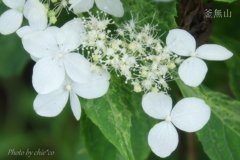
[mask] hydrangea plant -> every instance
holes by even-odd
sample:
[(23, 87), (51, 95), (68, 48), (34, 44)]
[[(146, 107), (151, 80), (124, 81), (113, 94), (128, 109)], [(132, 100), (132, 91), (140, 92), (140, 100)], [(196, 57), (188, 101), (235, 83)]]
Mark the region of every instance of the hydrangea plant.
[[(21, 0), (17, 1), (11, 0), (3, 0), (1, 5), (5, 4), (9, 9), (0, 16), (0, 34), (7, 35), (16, 32), (26, 53), (35, 62), (32, 75), (32, 85), (37, 94), (32, 106), (37, 114), (44, 117), (54, 117), (60, 114), (70, 98), (70, 105), (74, 116), (77, 120), (81, 121), (87, 117), (97, 126), (108, 141), (115, 146), (120, 155), (110, 158), (106, 154), (101, 157), (105, 159), (144, 160), (149, 155), (150, 150), (160, 158), (166, 158), (177, 148), (179, 140), (177, 128), (186, 132), (194, 132), (206, 129), (208, 123), (214, 123), (215, 115), (237, 137), (239, 137), (239, 111), (235, 111), (240, 103), (236, 100), (231, 100), (223, 94), (217, 93), (201, 85), (207, 75), (208, 67), (203, 60), (222, 61), (230, 59), (234, 54), (222, 44), (204, 44), (196, 47), (196, 40), (188, 31), (178, 28), (175, 22), (176, 10), (176, 2), (169, 0), (142, 0), (138, 1), (116, 0)], [(205, 151), (210, 158), (215, 160), (216, 156), (207, 145), (206, 139), (203, 138), (204, 133), (199, 133), (199, 139), (203, 144)], [(139, 129), (134, 133), (141, 132), (141, 125), (150, 124), (146, 119), (159, 119), (161, 122), (151, 121), (150, 126), (144, 128), (148, 133), (134, 135), (130, 130), (138, 125)], [(239, 159), (240, 155), (235, 150), (229, 149), (230, 154), (223, 159)], [(180, 88), (183, 96), (178, 102), (171, 98), (173, 92), (178, 92)], [(66, 9), (68, 16), (62, 25), (57, 24)], [(171, 90), (171, 81), (177, 81), (179, 89)], [(222, 103), (226, 104), (225, 108), (218, 107), (217, 97), (221, 99)], [(137, 152), (135, 143), (143, 147)], [(28, 25), (21, 26), (24, 17)], [(211, 140), (215, 141), (214, 137), (206, 137)], [(131, 123), (137, 119), (139, 124)], [(137, 9), (142, 9), (146, 7), (143, 12)], [(138, 143), (137, 139), (144, 139)], [(94, 159), (98, 156), (89, 156)], [(86, 114), (82, 119), (81, 114)], [(166, 11), (166, 15), (160, 15)], [(172, 109), (172, 103), (176, 104)], [(89, 153), (95, 154), (89, 149)], [(214, 114), (214, 118), (210, 117)]]

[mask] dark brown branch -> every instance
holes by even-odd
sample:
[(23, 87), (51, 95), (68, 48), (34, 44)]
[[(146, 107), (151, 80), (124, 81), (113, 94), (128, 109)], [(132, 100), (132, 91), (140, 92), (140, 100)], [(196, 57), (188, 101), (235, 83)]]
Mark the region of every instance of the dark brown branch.
[(202, 0), (179, 0), (178, 9), (178, 20), (179, 28), (186, 30), (192, 34), (195, 38), (197, 42), (197, 46), (201, 45), (207, 42), (211, 32), (213, 25), (213, 18), (206, 18), (205, 15), (205, 9), (210, 9), (214, 12), (214, 2), (212, 1), (205, 3), (204, 4)]

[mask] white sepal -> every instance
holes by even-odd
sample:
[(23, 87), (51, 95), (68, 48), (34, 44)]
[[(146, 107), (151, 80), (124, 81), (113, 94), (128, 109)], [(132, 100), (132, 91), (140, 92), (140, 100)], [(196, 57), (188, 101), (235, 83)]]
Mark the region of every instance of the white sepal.
[(44, 9), (41, 7), (35, 7), (29, 11), (28, 18), (29, 24), (31, 28), (35, 31), (44, 31), (42, 30), (46, 29), (48, 21), (47, 16), (45, 12), (45, 7)]
[(56, 42), (56, 44), (54, 45), (63, 46), (63, 42), (64, 43), (66, 38), (65, 37), (65, 36), (61, 30), (61, 29), (55, 26), (51, 26), (47, 28), (46, 27), (45, 32), (46, 32), (52, 35), (54, 38)]
[(38, 94), (34, 101), (34, 109), (38, 115), (44, 116), (47, 117), (52, 117), (56, 116), (62, 111), (66, 104), (68, 99), (68, 95), (69, 93), (65, 90), (62, 88), (60, 88), (48, 94)]
[(116, 17), (122, 17), (124, 15), (124, 11), (123, 6), (120, 0), (95, 0), (96, 4), (100, 10), (101, 10)]
[(26, 35), (22, 40), (23, 46), (26, 51), (30, 54), (38, 58), (42, 58), (47, 56), (51, 56), (55, 55), (58, 51), (59, 50), (56, 43), (55, 39), (52, 35), (47, 33), (47, 32), (42, 31), (38, 31), (31, 34)]
[(179, 55), (184, 56), (190, 56), (190, 53), (194, 51), (195, 51), (196, 47), (196, 42), (193, 36), (186, 31), (181, 29), (172, 29), (174, 30), (170, 30), (167, 36), (166, 41), (167, 47), (173, 52)]
[(80, 83), (84, 83), (89, 82), (89, 81), (91, 77), (91, 71), (89, 62), (81, 55), (77, 53), (68, 53), (70, 54), (66, 54), (63, 58), (63, 64), (64, 62), (65, 69), (69, 77), (74, 81)]
[(170, 155), (176, 148), (178, 144), (178, 134), (174, 126), (169, 122), (164, 121), (155, 125), (150, 131), (148, 135), (148, 143), (153, 152), (158, 156), (162, 158), (164, 158)]
[(150, 116), (157, 119), (165, 119), (168, 115), (169, 117), (172, 107), (172, 99), (168, 96), (163, 93), (160, 93), (150, 92), (143, 97), (142, 102), (142, 106), (145, 112)]
[(93, 7), (94, 1), (95, 0), (70, 0), (69, 2), (71, 5), (69, 9), (72, 9), (73, 8), (74, 13), (81, 13), (89, 10)]
[(178, 72), (179, 75), (181, 80), (186, 84), (193, 87), (196, 87), (201, 84), (205, 77), (208, 70), (208, 69), (204, 61), (196, 57), (191, 57), (187, 59), (180, 65)]
[(197, 48), (196, 52), (197, 56), (198, 57), (206, 60), (210, 60), (219, 61), (226, 60), (233, 56), (233, 53), (228, 50), (224, 47), (219, 45), (213, 44), (205, 44)]
[(101, 73), (93, 73), (91, 79), (88, 83), (83, 83), (81, 84), (77, 83), (73, 83), (73, 89), (75, 93), (79, 95), (79, 96), (87, 99), (91, 99), (100, 97), (104, 95), (107, 91), (109, 87), (109, 83), (110, 75), (107, 71), (105, 71)]
[(210, 117), (211, 111), (210, 112), (210, 107), (201, 99), (193, 97), (189, 98), (185, 98), (181, 100), (176, 104), (171, 113), (171, 119), (173, 124), (178, 128), (184, 131), (189, 132), (194, 132), (200, 130), (208, 121)]
[(14, 9), (18, 9), (17, 8), (22, 6), (22, 8), (25, 2), (25, 0), (16, 0), (18, 1), (14, 0), (2, 0), (3, 3), (10, 8)]
[(36, 62), (41, 58), (34, 57), (34, 56), (30, 54), (31, 59)]
[(23, 8), (24, 8), (23, 11), (24, 16), (27, 20), (29, 15), (30, 10), (35, 9), (35, 7), (41, 7), (44, 11), (45, 8), (43, 4), (38, 1), (40, 0), (27, 0)]
[(76, 94), (72, 91), (70, 91), (70, 103), (72, 111), (76, 119), (79, 120), (81, 115), (81, 107), (80, 102)]
[(55, 59), (51, 57), (46, 57), (39, 60), (38, 60), (33, 69), (33, 74), (32, 78), (33, 86), (38, 93), (42, 94), (46, 94), (51, 92), (59, 88), (62, 84), (64, 80), (65, 76), (65, 71), (62, 62)]
[(6, 11), (1, 15), (0, 20), (0, 33), (4, 35), (10, 34), (14, 32), (20, 27), (22, 23), (23, 17), (22, 13), (14, 9), (10, 9)]
[(61, 49), (61, 50), (66, 53), (74, 50), (77, 49), (82, 42), (82, 37), (81, 35), (86, 32), (85, 31), (84, 27), (80, 18), (74, 18), (74, 19), (66, 23), (60, 28), (65, 37), (65, 41), (63, 42), (63, 46), (60, 46), (60, 48), (63, 47), (65, 47)]
[(17, 35), (21, 38), (22, 38), (27, 35), (34, 32), (30, 26), (24, 26), (22, 27), (16, 31)]

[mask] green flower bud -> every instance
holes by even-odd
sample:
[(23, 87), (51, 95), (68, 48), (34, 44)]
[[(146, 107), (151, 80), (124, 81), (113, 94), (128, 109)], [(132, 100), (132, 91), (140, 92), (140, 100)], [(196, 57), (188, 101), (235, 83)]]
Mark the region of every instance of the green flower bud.
[(52, 16), (49, 18), (49, 22), (53, 24), (55, 24), (57, 22), (57, 18), (54, 16)]
[(47, 16), (50, 17), (57, 15), (56, 14), (53, 10), (49, 10), (51, 11), (48, 11)]

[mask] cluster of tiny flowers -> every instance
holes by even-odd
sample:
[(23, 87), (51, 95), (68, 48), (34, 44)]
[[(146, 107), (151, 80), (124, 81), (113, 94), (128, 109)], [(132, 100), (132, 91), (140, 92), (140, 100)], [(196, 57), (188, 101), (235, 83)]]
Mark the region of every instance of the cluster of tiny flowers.
[(111, 71), (114, 70), (118, 75), (122, 75), (126, 77), (126, 83), (129, 81), (134, 87), (134, 92), (157, 92), (162, 91), (166, 92), (169, 88), (167, 82), (168, 81), (173, 79), (172, 73), (175, 73), (176, 65), (182, 61), (178, 56), (170, 51), (164, 44), (157, 35), (158, 35), (157, 25), (152, 27), (149, 23), (143, 26), (143, 27), (137, 24), (136, 20), (133, 19), (120, 26), (119, 29), (112, 31), (107, 29), (107, 25), (115, 23), (112, 19), (108, 19), (104, 13), (98, 13), (96, 17), (91, 14), (88, 18), (83, 18), (83, 22), (87, 32), (85, 39), (82, 45), (82, 50), (87, 56), (91, 63), (91, 69), (97, 72), (101, 72), (100, 68), (107, 69)]

